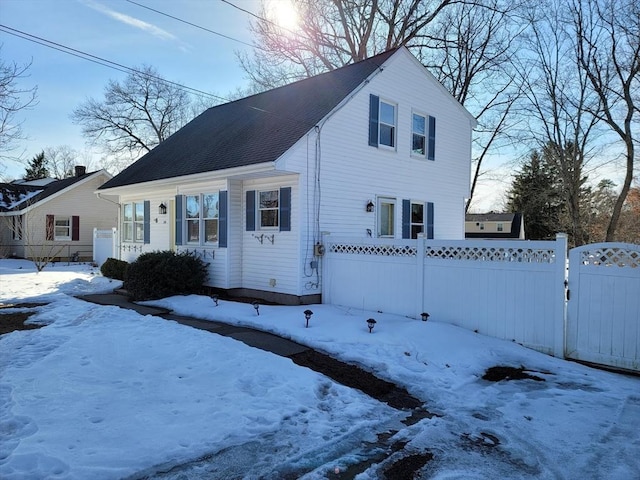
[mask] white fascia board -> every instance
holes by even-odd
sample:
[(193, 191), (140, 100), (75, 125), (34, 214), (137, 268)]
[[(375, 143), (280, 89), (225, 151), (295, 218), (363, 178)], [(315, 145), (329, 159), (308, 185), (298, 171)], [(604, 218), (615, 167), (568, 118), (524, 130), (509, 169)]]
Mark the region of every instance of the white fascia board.
[(145, 193), (156, 192), (159, 190), (171, 190), (176, 191), (179, 186), (189, 183), (197, 183), (241, 177), (261, 176), (272, 173), (278, 173), (275, 168), (275, 162), (266, 162), (259, 164), (237, 167), (226, 169), (181, 176), (128, 185), (97, 190), (95, 193), (105, 195), (118, 195), (118, 196), (130, 194), (133, 188), (136, 193)]

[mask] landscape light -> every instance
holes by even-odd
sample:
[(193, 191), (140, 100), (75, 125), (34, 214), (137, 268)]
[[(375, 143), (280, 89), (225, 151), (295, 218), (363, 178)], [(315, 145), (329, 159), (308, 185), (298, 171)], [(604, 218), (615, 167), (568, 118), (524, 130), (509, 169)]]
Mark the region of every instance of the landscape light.
[(219, 298), (218, 294), (213, 294), (212, 297), (213, 302), (214, 300), (215, 306), (218, 306)]
[(259, 313), (259, 309), (260, 305), (259, 305), (258, 301), (253, 301), (252, 304), (256, 311), (258, 316), (260, 315)]
[(313, 314), (314, 313), (310, 310), (308, 309), (303, 312), (305, 316), (306, 322), (306, 326), (308, 329), (309, 321), (310, 319)]
[(369, 333), (372, 333), (372, 331), (376, 323), (377, 323), (375, 319), (371, 318), (370, 317), (367, 321), (367, 324), (369, 329)]
[(422, 321), (427, 321), (429, 316), (430, 316), (429, 313), (423, 312), (422, 314), (421, 312)]

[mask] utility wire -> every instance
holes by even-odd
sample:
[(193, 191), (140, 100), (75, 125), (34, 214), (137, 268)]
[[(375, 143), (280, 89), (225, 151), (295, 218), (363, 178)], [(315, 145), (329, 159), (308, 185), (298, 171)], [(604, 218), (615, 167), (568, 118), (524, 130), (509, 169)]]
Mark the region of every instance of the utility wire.
[(252, 44), (229, 36), (196, 24), (180, 18), (161, 11), (142, 4), (132, 0), (125, 0), (128, 2), (135, 5), (148, 10), (194, 27), (215, 35), (249, 46), (253, 48), (257, 48), (262, 50), (266, 50), (265, 49), (257, 45)]
[(140, 75), (174, 86), (200, 96), (204, 96), (221, 100), (227, 102), (230, 100), (221, 96), (193, 88), (161, 77), (155, 76), (121, 64), (61, 44), (13, 28), (6, 25), (0, 24), (0, 30), (6, 33), (28, 41), (48, 47), (70, 55), (125, 73)]
[[(285, 27), (273, 21), (266, 18), (261, 17), (258, 15), (250, 11), (236, 5), (227, 0), (220, 0), (221, 2), (226, 4), (255, 18), (260, 21), (268, 23), (282, 30), (285, 30), (295, 35), (299, 35), (300, 32), (296, 32)], [(255, 47), (258, 48), (260, 47)]]

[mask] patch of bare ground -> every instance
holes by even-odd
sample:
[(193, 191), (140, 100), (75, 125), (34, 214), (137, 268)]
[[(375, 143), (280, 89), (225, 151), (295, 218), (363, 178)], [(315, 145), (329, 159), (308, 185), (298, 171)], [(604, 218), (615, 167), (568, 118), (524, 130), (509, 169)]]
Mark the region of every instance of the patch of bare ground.
[(18, 330), (28, 330), (40, 328), (44, 325), (25, 324), (25, 321), (32, 315), (36, 313), (35, 311), (9, 312), (3, 312), (4, 309), (33, 308), (47, 304), (40, 303), (28, 303), (8, 304), (0, 303), (0, 335), (12, 332)]
[(355, 365), (345, 363), (313, 350), (307, 350), (290, 356), (293, 362), (299, 365), (304, 366), (323, 374), (344, 385), (360, 390), (366, 394), (397, 409), (410, 410), (420, 407), (423, 402), (409, 394), (406, 389), (381, 379)]

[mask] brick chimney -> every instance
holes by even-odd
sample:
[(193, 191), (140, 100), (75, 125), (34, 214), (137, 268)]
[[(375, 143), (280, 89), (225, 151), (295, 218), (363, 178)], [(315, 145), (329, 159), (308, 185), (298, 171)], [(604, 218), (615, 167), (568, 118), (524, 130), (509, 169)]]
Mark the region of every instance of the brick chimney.
[(75, 175), (76, 177), (80, 177), (86, 174), (86, 168), (87, 167), (78, 165), (79, 166), (75, 166)]

